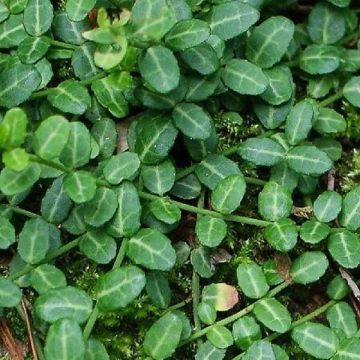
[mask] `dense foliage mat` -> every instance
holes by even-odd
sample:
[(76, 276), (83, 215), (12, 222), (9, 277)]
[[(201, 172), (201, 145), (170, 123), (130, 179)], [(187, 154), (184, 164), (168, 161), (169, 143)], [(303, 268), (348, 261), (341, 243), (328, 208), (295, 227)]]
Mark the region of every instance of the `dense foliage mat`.
[[(67, 0), (0, 0), (0, 146), (2, 153), (0, 180), (0, 250), (12, 259), (2, 269), (0, 281), (0, 312), (5, 315), (9, 308), (16, 307), (21, 314), (27, 300), (36, 358), (49, 360), (132, 359), (283, 360), (291, 358), (351, 360), (360, 358), (360, 336), (355, 311), (346, 298), (350, 291), (346, 278), (356, 277), (360, 261), (360, 184), (343, 190), (335, 173), (343, 154), (357, 145), (348, 141), (348, 111), (354, 117), (360, 107), (360, 51), (357, 1), (345, 0), (302, 1), (290, 0)], [(128, 313), (124, 319), (117, 318), (119, 330), (132, 315), (135, 322), (140, 318), (141, 304), (148, 307), (146, 326), (132, 328), (131, 346), (138, 344), (137, 354), (108, 352), (112, 341), (103, 344), (96, 325), (105, 317)], [(95, 264), (99, 272), (94, 286), (79, 286), (67, 269), (71, 262), (86, 258), (82, 273)], [(236, 139), (228, 146), (221, 128), (237, 128)], [(295, 290), (300, 304), (309, 301), (306, 311), (293, 306), (290, 294)], [(254, 248), (248, 257), (239, 255), (248, 244)]]

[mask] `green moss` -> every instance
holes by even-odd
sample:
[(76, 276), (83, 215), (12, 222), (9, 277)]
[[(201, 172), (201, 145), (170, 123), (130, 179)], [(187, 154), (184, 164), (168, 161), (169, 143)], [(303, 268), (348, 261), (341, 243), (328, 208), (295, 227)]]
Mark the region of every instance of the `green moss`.
[(337, 177), (339, 178), (339, 182), (340, 190), (344, 192), (348, 192), (349, 191), (359, 184), (360, 180), (360, 154), (358, 150), (354, 149), (348, 153), (344, 154), (340, 162), (336, 165)]

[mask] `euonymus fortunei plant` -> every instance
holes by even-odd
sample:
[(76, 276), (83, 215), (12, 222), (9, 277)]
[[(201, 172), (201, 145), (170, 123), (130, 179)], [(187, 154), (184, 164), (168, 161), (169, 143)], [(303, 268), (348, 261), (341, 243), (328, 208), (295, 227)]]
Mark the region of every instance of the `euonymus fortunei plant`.
[[(360, 264), (360, 185), (345, 191), (338, 185), (336, 168), (350, 144), (345, 141), (348, 109), (355, 115), (360, 107), (360, 66), (358, 2), (347, 0), (300, 1), (252, 0), (0, 0), (0, 146), (2, 153), (0, 180), (1, 213), (0, 224), (0, 250), (12, 256), (9, 265), (3, 267), (0, 283), (0, 312), (4, 314), (27, 300), (32, 324), (35, 358), (53, 360), (125, 359), (125, 354), (109, 352), (96, 331), (98, 320), (110, 314), (123, 314), (141, 298), (152, 305), (151, 322), (141, 329), (140, 351), (126, 359), (281, 360), (292, 358), (351, 360), (360, 358), (360, 333), (353, 308), (346, 299), (350, 289), (338, 270), (354, 276)], [(70, 279), (63, 258), (81, 256), (101, 271), (93, 288), (83, 288)], [(286, 296), (294, 289), (299, 298), (308, 289), (325, 288), (327, 299), (303, 314), (296, 311)], [(250, 230), (261, 239), (250, 259), (237, 253), (257, 239), (248, 236)], [(237, 128), (232, 146), (222, 140), (220, 127)], [(181, 280), (190, 284), (191, 293), (184, 293)], [(133, 343), (138, 342), (138, 329), (133, 328)]]

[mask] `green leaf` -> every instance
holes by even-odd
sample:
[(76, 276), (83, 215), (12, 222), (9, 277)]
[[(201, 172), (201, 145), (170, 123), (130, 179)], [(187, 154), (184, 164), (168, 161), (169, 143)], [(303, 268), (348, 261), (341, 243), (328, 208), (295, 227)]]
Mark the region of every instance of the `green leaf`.
[(65, 146), (68, 140), (70, 131), (70, 125), (68, 121), (63, 116), (57, 115), (53, 115), (42, 121), (40, 125), (35, 132), (33, 139), (33, 148), (36, 154), (42, 158), (46, 160), (51, 160), (55, 158), (58, 158)]
[(140, 226), (141, 206), (139, 198), (136, 187), (130, 182), (125, 181), (116, 189), (117, 197), (118, 207), (112, 219), (109, 223), (107, 227), (107, 232), (112, 236), (119, 238), (126, 236), (127, 237), (131, 236), (138, 231)]
[(24, 225), (23, 229), (19, 235), (18, 248), (18, 252), (22, 259), (26, 262), (32, 264), (38, 263), (45, 258), (50, 245), (50, 241), (49, 226), (45, 221), (40, 218), (35, 218), (27, 221)]
[(335, 355), (332, 359), (337, 360), (355, 360), (358, 356), (360, 349), (360, 340), (356, 338), (352, 338), (350, 339), (346, 339), (341, 342), (339, 347)]
[(36, 315), (41, 319), (47, 322), (53, 323), (59, 319), (70, 318), (80, 324), (84, 323), (90, 315), (92, 310), (92, 301), (85, 291), (69, 286), (63, 288), (53, 289), (41, 295), (36, 299), (34, 307)]
[(328, 225), (317, 221), (313, 219), (312, 219), (303, 223), (300, 228), (300, 236), (303, 241), (307, 243), (314, 244), (316, 244), (320, 242), (326, 238), (329, 234), (331, 229)]
[(269, 68), (278, 62), (284, 56), (291, 41), (292, 40), (295, 28), (292, 21), (282, 16), (274, 16), (266, 20), (261, 24), (259, 26), (255, 27), (246, 43), (246, 55), (247, 59), (262, 68)]
[(170, 48), (176, 51), (186, 50), (187, 49), (200, 44), (208, 39), (210, 35), (210, 29), (208, 24), (204, 21), (196, 19), (188, 19), (180, 21), (166, 34), (165, 39), (165, 44)]
[(210, 341), (206, 341), (200, 345), (197, 352), (195, 356), (195, 360), (220, 360), (224, 359), (226, 353), (226, 349), (219, 349), (212, 345)]
[(328, 249), (333, 258), (342, 266), (346, 268), (356, 268), (360, 263), (360, 240), (357, 234), (356, 234), (344, 229), (338, 231), (331, 234), (328, 241)]
[(223, 40), (228, 40), (237, 36), (247, 31), (251, 26), (257, 22), (260, 16), (259, 12), (251, 6), (237, 1), (229, 2), (213, 6), (209, 16), (209, 22), (212, 33), (216, 35)]
[(212, 248), (218, 246), (222, 242), (225, 237), (227, 233), (227, 225), (225, 221), (221, 219), (215, 218), (207, 215), (201, 217), (197, 220), (196, 225), (195, 231), (198, 238), (201, 244), (208, 247)]
[(209, 248), (202, 246), (199, 247), (191, 251), (191, 263), (195, 270), (197, 274), (204, 278), (209, 278), (214, 275), (215, 270), (212, 265), (211, 262), (211, 252)]
[(251, 360), (255, 359), (262, 360), (276, 360), (275, 354), (272, 347), (271, 343), (266, 340), (261, 340), (253, 343), (249, 348), (245, 354), (246, 355), (242, 358), (245, 360)]
[(336, 6), (341, 7), (346, 7), (350, 4), (351, 0), (327, 0), (331, 3)]
[(83, 360), (85, 352), (85, 347), (82, 332), (80, 326), (72, 319), (60, 319), (50, 326), (46, 339), (45, 349), (45, 355), (47, 360)]
[(301, 69), (308, 73), (312, 75), (323, 74), (328, 74), (333, 72), (339, 67), (341, 62), (339, 50), (335, 46), (327, 45), (318, 45), (314, 44), (306, 47), (302, 53), (300, 57), (299, 65)]
[(53, 18), (53, 7), (50, 0), (28, 0), (28, 2), (24, 12), (24, 26), (26, 30), (30, 35), (35, 36), (39, 36), (43, 34), (48, 31), (51, 25)]
[(108, 264), (111, 260), (115, 258), (117, 246), (115, 240), (109, 236), (101, 230), (93, 230), (86, 233), (79, 238), (79, 247), (82, 253), (88, 258), (94, 261), (99, 264)]
[(209, 304), (217, 311), (227, 311), (233, 308), (239, 301), (239, 296), (236, 288), (225, 283), (217, 283), (208, 285), (203, 288), (202, 299), (203, 302)]
[(186, 101), (195, 101), (193, 102), (204, 100), (213, 95), (220, 83), (220, 71), (213, 73), (207, 76), (202, 76), (192, 75), (187, 77), (188, 89), (186, 95)]
[(166, 359), (171, 357), (175, 351), (179, 343), (183, 327), (181, 319), (171, 311), (156, 321), (150, 328), (147, 332), (145, 336), (143, 347), (146, 354), (150, 355), (153, 359), (158, 360)]
[(260, 193), (258, 199), (258, 206), (260, 215), (265, 219), (269, 221), (277, 221), (281, 219), (285, 218), (289, 216), (291, 212), (293, 204), (290, 191), (286, 188), (275, 183), (271, 181), (265, 185), (263, 189)]
[(259, 166), (271, 166), (275, 165), (284, 159), (285, 152), (281, 145), (277, 142), (271, 139), (267, 138), (250, 138), (245, 140), (239, 150), (239, 153), (242, 158), (255, 164)]
[(223, 179), (231, 175), (241, 174), (241, 173), (237, 164), (231, 160), (222, 155), (213, 154), (209, 155), (203, 160), (200, 163), (196, 168), (195, 172), (201, 183), (202, 183), (206, 186), (212, 190), (214, 190), (217, 184)]
[(293, 94), (294, 85), (291, 70), (286, 66), (280, 65), (264, 71), (265, 75), (268, 79), (269, 84), (265, 91), (260, 96), (263, 100), (270, 104), (275, 105), (279, 105), (285, 102), (290, 100)]
[(198, 316), (202, 323), (209, 325), (211, 325), (216, 321), (217, 313), (214, 307), (208, 303), (202, 302), (197, 306), (197, 312)]
[(95, 45), (90, 43), (85, 43), (84, 45), (80, 46), (73, 52), (71, 60), (71, 64), (74, 70), (75, 75), (81, 80), (85, 80), (97, 74), (99, 71), (94, 62)]
[(94, 177), (89, 172), (83, 171), (77, 171), (72, 173), (65, 176), (64, 181), (64, 189), (72, 200), (77, 203), (83, 203), (91, 200), (95, 196), (96, 190), (96, 181)]
[(325, 108), (320, 108), (318, 117), (314, 125), (314, 129), (321, 134), (328, 134), (341, 133), (345, 131), (347, 126), (345, 118), (340, 114), (333, 109)]
[(222, 73), (222, 79), (225, 85), (238, 93), (245, 95), (258, 95), (264, 93), (268, 87), (269, 81), (267, 77), (261, 69), (257, 66), (246, 60), (234, 59), (228, 62), (225, 68)]
[(275, 182), (282, 186), (287, 188), (291, 191), (292, 191), (297, 187), (299, 179), (299, 175), (294, 171), (287, 165), (286, 161), (282, 161), (271, 168), (271, 175), (270, 180)]
[(41, 78), (39, 73), (33, 65), (17, 64), (10, 69), (5, 70), (0, 73), (0, 105), (7, 108), (11, 108), (16, 106), (27, 100), (31, 96), (32, 92), (36, 90), (40, 84)]
[(286, 120), (285, 127), (285, 131), (286, 137), (290, 145), (295, 145), (305, 139), (306, 139), (312, 127), (313, 121), (315, 116), (313, 104), (310, 100), (303, 100), (295, 105), (291, 110)]
[(230, 347), (233, 343), (233, 339), (231, 331), (226, 328), (227, 327), (217, 325), (217, 326), (212, 327), (207, 333), (207, 338), (212, 344), (218, 348), (223, 349)]
[(334, 329), (342, 330), (348, 339), (353, 336), (357, 333), (358, 327), (356, 318), (355, 314), (353, 310), (348, 303), (344, 302), (339, 302), (333, 306), (327, 311), (326, 316), (331, 328)]
[(326, 153), (318, 149), (314, 146), (308, 145), (301, 146), (297, 146), (290, 150), (286, 156), (288, 164), (293, 170), (301, 174), (311, 175), (315, 176), (320, 175), (330, 170), (333, 164), (329, 157), (326, 154)]
[(63, 177), (58, 177), (47, 190), (41, 202), (41, 214), (43, 218), (47, 221), (51, 223), (58, 224), (67, 218), (68, 215), (72, 206), (72, 202), (67, 194), (63, 188)]
[(9, 196), (13, 195), (18, 194), (27, 190), (39, 179), (41, 170), (39, 165), (35, 163), (30, 163), (25, 169), (18, 172), (10, 169), (6, 167), (1, 171), (0, 176), (0, 189), (2, 193)]
[(154, 89), (160, 93), (167, 93), (174, 89), (178, 86), (180, 78), (180, 73), (177, 61), (173, 53), (168, 49), (160, 45), (148, 48), (146, 52), (139, 58), (139, 68), (142, 76)]
[(173, 164), (170, 160), (165, 160), (164, 162), (157, 165), (151, 166), (142, 166), (141, 172), (141, 176), (143, 180), (145, 187), (150, 191), (161, 196), (170, 191), (174, 184), (175, 180), (175, 168)]
[(50, 39), (44, 36), (37, 37), (33, 37), (29, 36), (22, 41), (19, 45), (17, 52), (18, 56), (22, 63), (27, 64), (31, 64), (35, 63), (39, 60), (45, 55), (48, 50), (50, 46)]
[(170, 305), (172, 295), (168, 279), (160, 272), (152, 271), (147, 274), (146, 279), (146, 291), (151, 300), (156, 306), (160, 308), (165, 309)]
[(48, 100), (51, 104), (53, 106), (64, 112), (71, 113), (71, 114), (80, 115), (84, 113), (90, 105), (91, 99), (89, 94), (85, 86), (81, 85), (78, 81), (70, 80), (65, 80), (56, 87), (52, 89), (48, 96)]
[(212, 120), (210, 116), (199, 106), (191, 103), (182, 103), (177, 105), (174, 109), (172, 115), (175, 124), (180, 131), (185, 135), (191, 138), (196, 139), (204, 140), (210, 137), (212, 128)]
[(4, 132), (6, 135), (4, 141), (7, 146), (13, 148), (20, 147), (23, 143), (26, 137), (27, 133), (27, 127), (28, 121), (26, 113), (22, 109), (18, 108), (12, 108), (6, 112), (4, 117), (0, 125), (0, 133)]
[(164, 198), (160, 198), (156, 200), (155, 200), (150, 203), (150, 210), (155, 217), (159, 220), (167, 224), (173, 224), (179, 222), (181, 218), (181, 212), (177, 205), (176, 205), (168, 199)]
[(84, 206), (84, 218), (87, 223), (92, 226), (97, 227), (102, 225), (112, 218), (118, 206), (118, 203), (115, 191), (112, 190), (105, 187), (101, 187), (96, 190), (95, 196)]
[(11, 281), (3, 277), (0, 277), (0, 307), (4, 308), (17, 306), (20, 302), (22, 297), (22, 293), (18, 287)]
[(177, 197), (182, 199), (189, 200), (194, 199), (198, 197), (201, 191), (201, 185), (198, 179), (194, 174), (190, 174), (190, 175), (184, 177), (175, 182), (175, 183), (171, 190), (171, 194)]
[(341, 210), (342, 206), (342, 199), (341, 195), (334, 191), (325, 191), (319, 195), (315, 201), (313, 206), (314, 214), (320, 222), (329, 222), (336, 219)]
[(61, 288), (65, 287), (67, 285), (66, 280), (64, 273), (53, 265), (48, 264), (44, 264), (35, 268), (31, 273), (30, 281), (31, 285), (40, 295), (44, 294), (52, 289)]
[(231, 175), (219, 181), (212, 193), (211, 198), (211, 203), (214, 209), (219, 212), (223, 214), (229, 214), (235, 211), (239, 207), (242, 200), (244, 196), (246, 189), (246, 184), (243, 175)]
[(28, 36), (25, 30), (23, 23), (23, 18), (22, 13), (18, 15), (10, 15), (5, 21), (0, 24), (0, 48), (8, 48), (12, 47), (17, 46)]
[(6, 20), (8, 17), (10, 13), (10, 12), (7, 6), (2, 2), (0, 2), (0, 23)]
[(305, 351), (306, 353), (319, 359), (330, 359), (334, 355), (339, 344), (339, 341), (334, 332), (334, 331), (323, 325), (318, 323), (308, 322), (295, 327), (291, 334), (292, 339), (299, 345), (301, 349)]
[(345, 18), (342, 12), (337, 8), (330, 4), (325, 2), (321, 2), (316, 4), (312, 9), (309, 15), (307, 29), (310, 36), (313, 41), (317, 43), (324, 44), (333, 44), (337, 42), (342, 39), (345, 34), (346, 30)]
[(30, 156), (29, 155), (25, 150), (20, 148), (15, 148), (17, 149), (8, 150), (2, 153), (2, 160), (5, 166), (10, 169), (16, 171), (20, 171), (25, 169), (28, 165), (30, 160)]
[(266, 227), (264, 234), (265, 239), (267, 240), (271, 247), (279, 251), (283, 252), (287, 252), (294, 248), (297, 242), (298, 233), (296, 223), (290, 219), (285, 218), (271, 224)]
[(8, 248), (14, 243), (15, 243), (15, 229), (12, 224), (8, 219), (4, 217), (0, 217), (0, 249), (4, 250)]
[(263, 299), (255, 304), (253, 312), (259, 322), (263, 324), (268, 328), (273, 331), (280, 333), (285, 333), (290, 329), (292, 320), (290, 314), (284, 305), (283, 306), (280, 302), (273, 298), (266, 298), (268, 299)]
[(219, 67), (219, 60), (217, 54), (213, 48), (208, 43), (204, 43), (181, 52), (180, 55), (181, 58), (190, 68), (203, 75), (208, 75), (214, 73)]
[(127, 254), (134, 263), (141, 265), (149, 269), (167, 271), (171, 269), (174, 265), (176, 260), (176, 254), (169, 239), (157, 230), (151, 229), (141, 229), (138, 233), (129, 240)]
[(99, 146), (100, 150), (100, 158), (107, 158), (111, 156), (115, 150), (117, 145), (117, 137), (118, 139), (117, 129), (116, 125), (112, 119), (108, 118), (102, 118), (101, 120), (97, 121), (94, 125), (91, 130), (91, 134), (94, 139)]
[(337, 275), (330, 281), (327, 287), (326, 292), (330, 299), (337, 300), (341, 300), (346, 297), (349, 293), (350, 289), (347, 283), (342, 277), (341, 275)]
[(100, 311), (105, 312), (114, 311), (127, 306), (139, 295), (145, 286), (146, 281), (144, 272), (139, 268), (135, 266), (123, 266), (123, 267), (116, 269), (110, 271), (100, 277), (96, 285), (95, 289), (97, 300), (97, 305)]
[(96, 0), (67, 0), (66, 3), (66, 11), (70, 20), (74, 21), (78, 21), (83, 20), (96, 4)]
[(241, 289), (247, 297), (254, 299), (258, 299), (264, 296), (269, 291), (269, 287), (266, 281), (265, 276), (260, 266), (255, 263), (250, 263), (246, 264), (240, 264), (237, 269), (237, 276), (238, 284)]
[(143, 164), (156, 164), (162, 161), (168, 154), (174, 143), (178, 133), (170, 118), (162, 116), (152, 118), (147, 124), (146, 123), (137, 135), (135, 150)]
[(343, 200), (343, 204), (342, 211), (340, 215), (340, 221), (341, 225), (349, 229), (350, 230), (355, 231), (360, 228), (360, 186), (358, 186), (346, 194)]
[(85, 359), (88, 360), (110, 360), (109, 356), (103, 343), (98, 340), (94, 339), (89, 339), (86, 344), (85, 355)]
[(327, 137), (323, 137), (316, 139), (312, 142), (316, 147), (326, 153), (328, 156), (332, 161), (336, 161), (340, 159), (342, 155), (342, 146), (340, 142), (331, 138)]
[[(360, 102), (359, 98), (360, 90), (360, 76), (356, 76), (358, 77), (352, 77), (345, 85), (343, 89), (343, 93), (345, 98), (354, 106), (358, 108), (360, 107)], [(1, 74), (0, 77), (1, 79)]]
[(92, 82), (91, 87), (99, 103), (109, 110), (111, 114), (118, 118), (123, 118), (129, 113), (128, 104), (123, 94), (122, 88), (108, 77)]
[(236, 346), (244, 351), (252, 345), (256, 341), (261, 339), (262, 337), (261, 329), (258, 323), (254, 319), (253, 317), (249, 316), (244, 316), (233, 323), (232, 331), (234, 339)]
[(307, 284), (315, 282), (321, 278), (325, 273), (328, 267), (329, 263), (326, 257), (323, 252), (317, 251), (306, 251), (308, 252), (303, 252), (300, 256), (296, 258), (291, 267), (290, 274), (292, 278), (295, 283), (303, 284)]
[(130, 35), (140, 42), (157, 42), (174, 26), (177, 21), (174, 12), (165, 0), (136, 0), (131, 12), (130, 21)]
[(62, 227), (68, 232), (71, 234), (75, 235), (79, 235), (83, 234), (86, 230), (87, 228), (87, 224), (85, 223), (84, 216), (84, 205), (78, 205), (73, 207), (67, 219), (62, 223)]

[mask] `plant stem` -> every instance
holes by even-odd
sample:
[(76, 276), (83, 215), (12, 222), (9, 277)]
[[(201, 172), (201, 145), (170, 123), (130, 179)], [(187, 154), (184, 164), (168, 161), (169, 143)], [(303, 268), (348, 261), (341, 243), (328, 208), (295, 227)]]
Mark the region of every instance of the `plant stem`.
[(172, 311), (183, 307), (190, 303), (192, 301), (192, 297), (190, 295), (190, 297), (178, 303), (167, 308), (164, 312), (165, 313), (171, 312)]
[(324, 107), (328, 106), (329, 105), (342, 98), (343, 96), (343, 92), (341, 89), (340, 91), (333, 95), (323, 100), (324, 101), (319, 102), (319, 106)]
[[(332, 300), (327, 303), (301, 318), (296, 321), (293, 322), (290, 328), (287, 332), (283, 333), (274, 333), (264, 338), (263, 340), (272, 341), (289, 332), (296, 327), (308, 321), (312, 320), (326, 311), (331, 307), (337, 303), (337, 301), (333, 300)], [(246, 352), (244, 352), (231, 359), (232, 360), (239, 360), (244, 356)]]
[(21, 208), (16, 206), (6, 205), (4, 204), (5, 207), (10, 210), (18, 214), (20, 214), (30, 218), (36, 218), (41, 217), (41, 216), (37, 214), (27, 210)]
[[(207, 334), (210, 330), (216, 326), (225, 326), (235, 321), (244, 316), (252, 311), (256, 303), (262, 300), (259, 299), (238, 312), (215, 323), (195, 333), (187, 339), (181, 343), (180, 343), (179, 347), (180, 347), (193, 341)], [(284, 282), (272, 289), (265, 297), (273, 297), (289, 286), (289, 283)]]
[(51, 39), (50, 44), (51, 42), (51, 45), (61, 48), (75, 50), (80, 46), (70, 44), (63, 42)]
[[(83, 334), (84, 339), (87, 340), (89, 337), (97, 320), (99, 314), (99, 310), (96, 304), (92, 312), (89, 317), (84, 329)], [(120, 267), (125, 256), (128, 242), (128, 238), (123, 238), (116, 258), (112, 267), (112, 270), (116, 269)]]
[[(190, 205), (186, 204), (170, 199), (169, 199), (173, 204), (177, 205), (181, 209), (193, 213), (203, 215), (208, 215), (214, 217), (223, 219), (229, 221), (235, 222), (262, 227), (266, 227), (267, 225), (271, 224), (271, 222), (253, 218), (236, 215), (224, 215), (214, 211), (200, 208)], [(143, 192), (139, 192), (139, 197), (148, 200), (158, 200), (159, 196)]]

